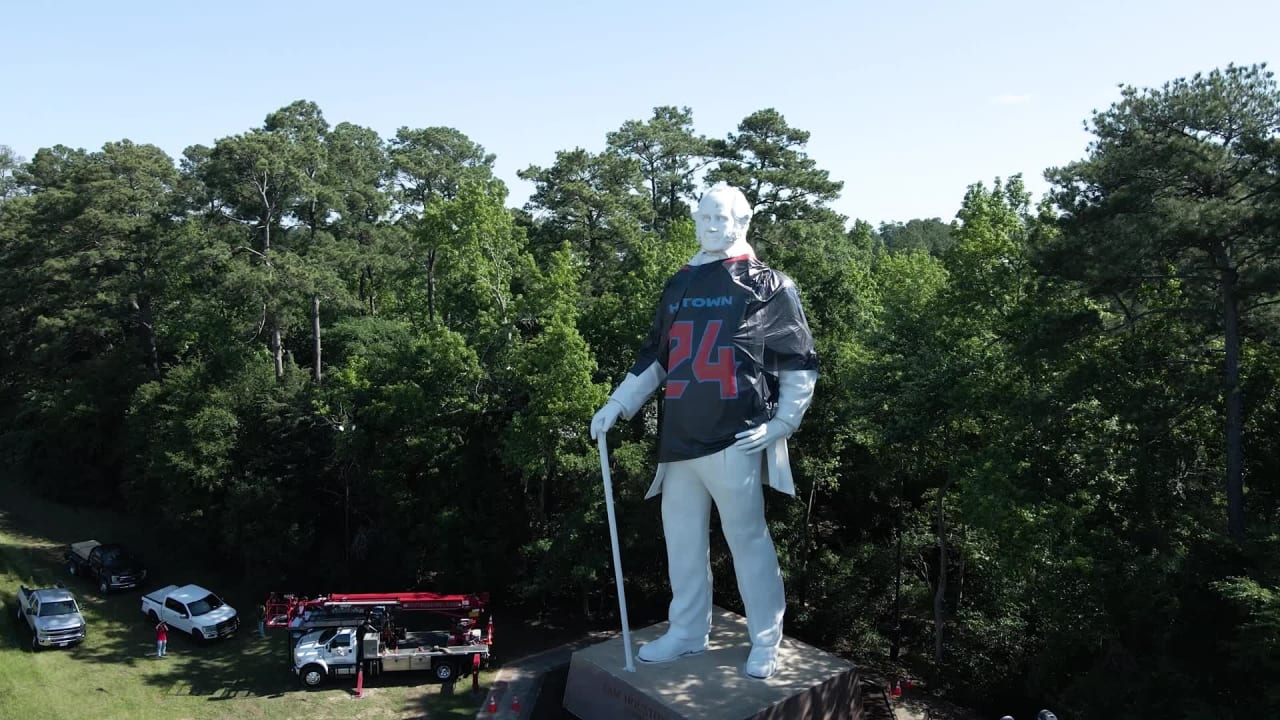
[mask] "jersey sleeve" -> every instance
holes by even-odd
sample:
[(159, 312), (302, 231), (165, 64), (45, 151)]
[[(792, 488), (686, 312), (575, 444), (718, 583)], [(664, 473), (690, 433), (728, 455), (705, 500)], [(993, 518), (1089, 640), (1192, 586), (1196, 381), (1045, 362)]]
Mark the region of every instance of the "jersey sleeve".
[(659, 363), (664, 375), (667, 369), (666, 344), (663, 340), (664, 333), (662, 301), (660, 297), (651, 328), (636, 356), (636, 360), (629, 372), (639, 378), (653, 363)]
[(770, 372), (802, 370), (818, 371), (818, 360), (812, 335), (802, 308), (798, 291), (794, 284), (788, 281), (767, 302), (764, 309), (764, 325), (763, 329), (765, 357), (765, 368)]

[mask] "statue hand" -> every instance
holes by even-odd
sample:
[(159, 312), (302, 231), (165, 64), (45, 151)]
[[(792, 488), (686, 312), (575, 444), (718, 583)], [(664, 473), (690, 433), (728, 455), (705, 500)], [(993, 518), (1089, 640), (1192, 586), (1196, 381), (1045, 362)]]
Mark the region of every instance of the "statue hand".
[(790, 425), (776, 418), (761, 425), (741, 432), (735, 435), (737, 442), (732, 446), (745, 454), (755, 454), (762, 451), (777, 440), (788, 437), (795, 430)]
[(590, 437), (594, 440), (609, 430), (617, 421), (622, 414), (624, 409), (620, 403), (614, 400), (611, 400), (593, 416), (590, 427)]

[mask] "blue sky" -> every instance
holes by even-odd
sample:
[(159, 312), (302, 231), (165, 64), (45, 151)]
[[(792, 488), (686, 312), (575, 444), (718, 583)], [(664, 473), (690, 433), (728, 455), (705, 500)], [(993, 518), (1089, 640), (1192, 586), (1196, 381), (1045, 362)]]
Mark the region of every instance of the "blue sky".
[(1092, 109), (1110, 105), (1121, 82), (1145, 87), (1224, 65), (1275, 61), (1280, 44), (1280, 1), (1057, 2), (693, 2), (599, 3), (591, 12), (572, 2), (269, 2), (117, 2), (13, 2), (0, 15), (0, 141), (28, 158), (40, 147), (58, 144), (94, 149), (119, 138), (156, 144), (177, 158), (183, 148), (258, 127), (266, 114), (299, 98), (316, 101), (330, 123), (351, 121), (390, 136), (399, 127), (454, 126), (498, 156), (496, 171), (512, 189), (511, 205), (522, 205), (531, 189), (514, 174), (530, 164), (549, 165), (561, 148), (603, 149), (605, 134), (629, 119), (646, 119), (655, 105), (690, 106), (698, 132), (721, 138), (754, 110), (774, 106), (793, 126), (812, 132), (808, 153), (845, 185), (837, 211), (872, 221), (954, 216), (967, 184), (1022, 172), (1033, 190), (1041, 191), (1043, 169), (1082, 157), (1089, 138), (1081, 125)]

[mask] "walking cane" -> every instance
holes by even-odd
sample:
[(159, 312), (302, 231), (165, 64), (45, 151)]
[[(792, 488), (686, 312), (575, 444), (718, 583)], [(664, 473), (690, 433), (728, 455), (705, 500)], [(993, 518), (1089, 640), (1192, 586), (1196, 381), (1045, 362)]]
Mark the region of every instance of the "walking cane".
[(620, 610), (625, 657), (625, 671), (635, 672), (632, 654), (628, 617), (620, 556), (618, 537), (613, 501), (613, 494), (606, 439), (607, 430), (598, 434), (598, 446), (601, 464), (608, 522), (610, 531), (613, 560)]

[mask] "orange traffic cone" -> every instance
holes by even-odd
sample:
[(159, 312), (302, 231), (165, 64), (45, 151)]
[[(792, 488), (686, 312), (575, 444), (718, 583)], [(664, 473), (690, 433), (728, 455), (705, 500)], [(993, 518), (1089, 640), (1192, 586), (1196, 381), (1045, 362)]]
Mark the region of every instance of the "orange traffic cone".
[(363, 672), (362, 667), (358, 668), (355, 698), (363, 698)]
[(487, 707), (487, 711), (490, 713), (497, 713), (498, 710), (495, 696), (491, 695)]
[(894, 686), (891, 693), (894, 698), (902, 696), (902, 688), (900, 682), (895, 682)]
[(520, 703), (518, 695), (513, 695), (513, 697), (511, 709), (515, 712), (520, 712)]

